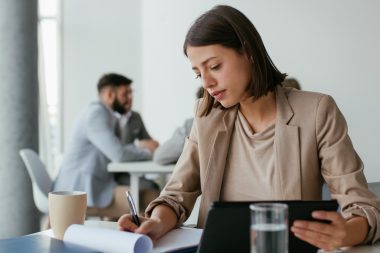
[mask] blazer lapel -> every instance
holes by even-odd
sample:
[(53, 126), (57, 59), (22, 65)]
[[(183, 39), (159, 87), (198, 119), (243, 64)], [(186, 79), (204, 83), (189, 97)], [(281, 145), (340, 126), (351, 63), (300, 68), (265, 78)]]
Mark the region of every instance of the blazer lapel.
[[(205, 179), (202, 191), (208, 193), (203, 195), (202, 202), (200, 208), (200, 213), (207, 214), (208, 208), (211, 203), (220, 199), (220, 193), (223, 180), (224, 172), (230, 140), (231, 134), (233, 130), (234, 126), (235, 119), (237, 114), (238, 107), (236, 107), (226, 110), (223, 117), (223, 121), (216, 130), (216, 136), (210, 154), (205, 175)], [(206, 217), (200, 216), (198, 222), (198, 223), (203, 225)]]
[(294, 114), (283, 88), (279, 86), (276, 90), (277, 112), (277, 120), (275, 129), (276, 167), (279, 177), (280, 187), (281, 191), (280, 195), (282, 199), (302, 199), (301, 189), (302, 179), (300, 163), (300, 153), (299, 130), (298, 126), (289, 125), (289, 123)]

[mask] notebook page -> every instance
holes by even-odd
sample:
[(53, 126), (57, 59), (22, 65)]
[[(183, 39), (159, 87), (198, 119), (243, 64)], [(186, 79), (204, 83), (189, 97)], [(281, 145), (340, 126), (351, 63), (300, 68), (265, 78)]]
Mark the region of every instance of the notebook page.
[(102, 228), (88, 227), (81, 225), (74, 224), (70, 226), (66, 231), (63, 240), (69, 242), (73, 243), (97, 250), (102, 252), (117, 253), (151, 253), (153, 245), (151, 239), (147, 236), (140, 234), (131, 233), (112, 229)]
[(157, 253), (168, 252), (181, 249), (187, 248), (198, 245), (200, 241), (203, 230), (202, 229), (188, 228), (178, 228), (180, 229), (175, 229), (169, 232), (165, 236), (158, 240), (158, 241), (154, 246), (152, 253)]

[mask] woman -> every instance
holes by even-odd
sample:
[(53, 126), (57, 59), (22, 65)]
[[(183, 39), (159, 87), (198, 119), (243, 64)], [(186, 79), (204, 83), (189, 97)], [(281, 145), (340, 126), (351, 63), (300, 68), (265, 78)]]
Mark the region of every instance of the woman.
[(300, 91), (289, 88), (282, 88), (281, 84), (286, 75), (279, 72), (271, 60), (258, 33), (250, 21), (240, 11), (228, 6), (217, 6), (198, 18), (187, 33), (184, 45), (184, 53), (188, 58), (197, 77), (201, 79), (205, 92), (204, 99), (200, 101), (192, 129), (172, 177), (159, 197), (149, 205), (146, 211), (147, 217), (139, 228), (131, 222), (130, 214), (123, 216), (119, 221), (120, 228), (148, 235), (155, 241), (170, 230), (182, 224), (190, 214), (197, 197), (202, 194), (198, 223), (199, 228), (204, 225), (209, 205), (213, 201), (297, 199), (306, 200), (320, 200), (322, 185), (326, 182), (333, 197), (338, 200), (342, 209), (342, 214), (335, 212), (314, 212), (313, 217), (331, 222), (329, 224), (316, 222), (296, 221), (291, 227), (291, 231), (301, 239), (326, 250), (369, 242), (374, 242), (379, 238), (380, 206), (375, 196), (367, 190), (367, 185), (363, 172), (363, 164), (353, 148), (348, 134), (345, 120), (331, 97), (323, 94)]

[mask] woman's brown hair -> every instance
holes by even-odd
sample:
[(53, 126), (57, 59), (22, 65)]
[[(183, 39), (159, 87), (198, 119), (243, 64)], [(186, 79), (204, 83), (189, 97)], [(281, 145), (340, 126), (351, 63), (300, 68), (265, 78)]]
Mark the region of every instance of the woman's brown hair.
[[(205, 13), (198, 18), (190, 28), (186, 36), (183, 47), (184, 53), (187, 57), (187, 46), (205, 46), (214, 44), (218, 44), (235, 50), (240, 53), (244, 53), (249, 57), (252, 67), (252, 77), (248, 89), (251, 95), (256, 99), (267, 94), (270, 91), (274, 91), (276, 86), (280, 84), (286, 76), (278, 70), (272, 61), (267, 52), (260, 36), (253, 24), (245, 15), (238, 10), (232, 7), (224, 5), (218, 5)], [(205, 92), (201, 107), (199, 112), (199, 116), (207, 116), (213, 107), (221, 107), (221, 104), (214, 99), (211, 95)]]

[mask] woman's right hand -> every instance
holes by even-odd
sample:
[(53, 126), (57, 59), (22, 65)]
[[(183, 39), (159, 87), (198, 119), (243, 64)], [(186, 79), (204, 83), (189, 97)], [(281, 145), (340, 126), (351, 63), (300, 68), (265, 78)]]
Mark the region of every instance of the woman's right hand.
[(141, 224), (139, 228), (133, 221), (132, 215), (128, 214), (121, 216), (118, 222), (119, 229), (136, 233), (144, 234), (150, 237), (154, 243), (160, 238), (175, 227), (177, 223), (177, 218), (176, 214), (172, 208), (168, 206), (162, 204), (155, 207), (151, 213), (151, 217), (149, 218), (143, 217), (139, 217)]
[(127, 231), (135, 233), (144, 234), (150, 237), (154, 243), (166, 233), (164, 230), (164, 226), (162, 224), (158, 219), (148, 218), (143, 217), (139, 216), (139, 217), (141, 224), (142, 225), (138, 226), (133, 222), (132, 214), (125, 214), (119, 218), (118, 223), (119, 230)]

